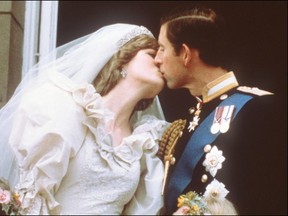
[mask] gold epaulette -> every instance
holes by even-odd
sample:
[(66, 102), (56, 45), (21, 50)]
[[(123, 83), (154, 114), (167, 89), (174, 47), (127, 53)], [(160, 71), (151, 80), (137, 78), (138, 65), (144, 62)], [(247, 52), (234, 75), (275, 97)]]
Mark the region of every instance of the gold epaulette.
[(157, 155), (163, 162), (165, 165), (165, 172), (163, 181), (162, 194), (163, 196), (165, 187), (166, 181), (166, 179), (168, 175), (169, 167), (175, 163), (175, 159), (173, 155), (175, 150), (176, 145), (178, 140), (182, 135), (184, 129), (186, 125), (186, 120), (178, 119), (171, 123), (171, 125), (165, 130), (159, 143), (159, 149)]
[(256, 87), (255, 87), (240, 86), (236, 89), (243, 92), (252, 94), (260, 96), (267, 95), (271, 95), (275, 94), (264, 90), (262, 90)]

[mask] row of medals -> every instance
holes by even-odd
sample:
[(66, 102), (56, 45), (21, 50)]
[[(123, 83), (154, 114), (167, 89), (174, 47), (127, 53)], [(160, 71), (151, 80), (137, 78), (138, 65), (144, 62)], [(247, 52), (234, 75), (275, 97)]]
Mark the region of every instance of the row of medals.
[[(218, 132), (225, 133), (229, 130), (230, 124), (235, 107), (234, 105), (226, 105), (228, 106), (223, 106), (217, 107), (215, 113), (212, 125), (210, 130), (212, 134), (217, 134)], [(189, 113), (194, 115), (192, 121), (189, 122), (188, 131), (190, 132), (195, 130), (199, 123), (201, 110), (203, 104), (202, 100), (198, 97), (196, 97), (198, 104), (197, 102), (196, 108), (193, 107), (189, 109)], [(227, 98), (227, 96), (223, 94), (222, 100)]]

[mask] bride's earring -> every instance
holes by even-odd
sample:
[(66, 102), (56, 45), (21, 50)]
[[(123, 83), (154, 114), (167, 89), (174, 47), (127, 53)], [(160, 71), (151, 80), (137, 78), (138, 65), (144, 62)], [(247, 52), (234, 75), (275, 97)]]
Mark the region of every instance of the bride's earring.
[(120, 73), (124, 79), (127, 75), (127, 72), (123, 67), (122, 70)]

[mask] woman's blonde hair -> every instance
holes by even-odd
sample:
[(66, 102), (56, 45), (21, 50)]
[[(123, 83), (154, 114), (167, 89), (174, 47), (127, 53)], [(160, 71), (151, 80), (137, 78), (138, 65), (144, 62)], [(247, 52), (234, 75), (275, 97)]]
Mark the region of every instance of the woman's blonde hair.
[[(157, 50), (158, 46), (157, 40), (147, 35), (141, 35), (132, 39), (123, 46), (122, 46), (120, 50), (112, 56), (112, 57), (103, 68), (93, 83), (98, 93), (103, 96), (107, 94), (117, 84), (121, 78), (120, 72), (122, 71), (122, 67), (130, 61), (137, 53), (139, 51), (143, 49), (147, 49), (151, 48)], [(134, 110), (144, 110), (152, 104), (153, 99), (144, 99), (139, 101)]]
[(206, 200), (208, 210), (210, 214), (215, 215), (237, 215), (237, 212), (234, 206), (230, 201), (225, 198), (225, 199), (220, 201), (210, 200)]

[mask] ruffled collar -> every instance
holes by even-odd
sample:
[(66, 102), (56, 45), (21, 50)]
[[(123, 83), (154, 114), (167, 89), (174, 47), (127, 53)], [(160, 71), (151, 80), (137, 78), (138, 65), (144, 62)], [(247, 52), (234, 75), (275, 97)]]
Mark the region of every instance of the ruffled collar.
[[(141, 158), (144, 149), (152, 149), (156, 144), (155, 140), (156, 136), (160, 134), (159, 132), (163, 127), (159, 121), (154, 121), (154, 123), (150, 122), (152, 116), (140, 123), (138, 122), (133, 125), (133, 132), (130, 136), (126, 137), (122, 140), (121, 144), (115, 147), (113, 145), (112, 139), (106, 128), (107, 123), (114, 118), (114, 113), (103, 107), (103, 103), (101, 95), (97, 93), (93, 85), (89, 84), (76, 84), (71, 80), (58, 72), (53, 72), (51, 78), (54, 84), (66, 91), (70, 92), (74, 101), (84, 109), (86, 116), (85, 120), (82, 122), (90, 131), (95, 141), (95, 148), (97, 148), (100, 155), (110, 166), (112, 161), (116, 163), (127, 170), (135, 160), (139, 160)], [(145, 126), (145, 124), (149, 124), (149, 126)]]

